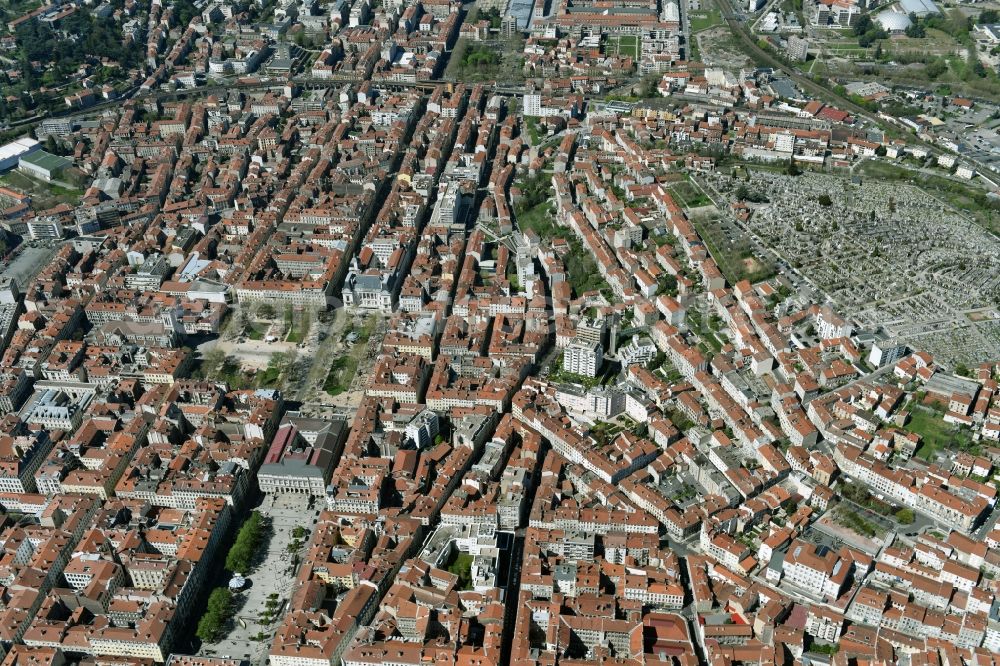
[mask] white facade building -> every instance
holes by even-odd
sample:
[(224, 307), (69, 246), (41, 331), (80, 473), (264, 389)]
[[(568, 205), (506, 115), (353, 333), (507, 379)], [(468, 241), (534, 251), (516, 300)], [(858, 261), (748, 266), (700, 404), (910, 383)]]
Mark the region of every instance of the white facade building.
[(564, 349), (563, 360), (563, 369), (567, 372), (588, 377), (595, 377), (602, 366), (603, 358), (603, 346), (599, 343), (588, 344), (573, 342)]

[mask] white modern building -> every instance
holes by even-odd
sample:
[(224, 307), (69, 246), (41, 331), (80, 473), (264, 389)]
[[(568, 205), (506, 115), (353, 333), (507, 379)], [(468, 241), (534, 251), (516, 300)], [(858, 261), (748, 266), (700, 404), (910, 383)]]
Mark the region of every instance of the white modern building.
[(564, 349), (563, 360), (563, 369), (567, 372), (588, 377), (595, 377), (602, 366), (603, 358), (603, 347), (599, 342), (587, 344), (577, 342), (573, 342)]
[(20, 158), (30, 154), (40, 149), (40, 143), (29, 137), (23, 137), (0, 147), (0, 172), (8, 171), (18, 166)]
[(432, 410), (426, 409), (415, 416), (407, 425), (405, 429), (406, 437), (408, 441), (412, 441), (416, 447), (421, 449), (429, 447), (433, 443), (435, 438), (439, 433), (439, 420), (437, 414)]
[(907, 349), (906, 345), (887, 340), (875, 342), (869, 355), (868, 361), (871, 366), (878, 368), (892, 364), (905, 356)]
[(648, 338), (644, 336), (636, 336), (618, 350), (618, 355), (621, 360), (623, 366), (627, 366), (635, 364), (645, 364), (651, 361), (655, 358), (657, 351), (655, 344)]

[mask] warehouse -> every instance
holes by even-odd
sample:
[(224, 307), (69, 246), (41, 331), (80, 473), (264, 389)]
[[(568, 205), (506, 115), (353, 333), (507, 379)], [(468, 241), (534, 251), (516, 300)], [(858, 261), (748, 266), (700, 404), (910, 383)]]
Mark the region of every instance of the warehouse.
[(47, 181), (57, 178), (67, 168), (72, 165), (71, 161), (43, 150), (36, 150), (19, 158), (18, 166), (19, 170), (37, 178)]
[(40, 149), (40, 143), (32, 138), (27, 137), (23, 137), (0, 147), (0, 172), (5, 172), (18, 166), (20, 157), (27, 155)]

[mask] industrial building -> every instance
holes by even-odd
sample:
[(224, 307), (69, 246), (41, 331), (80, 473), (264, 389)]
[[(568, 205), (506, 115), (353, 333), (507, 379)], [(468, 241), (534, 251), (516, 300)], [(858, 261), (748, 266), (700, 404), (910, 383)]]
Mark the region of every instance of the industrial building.
[(4, 172), (12, 169), (18, 166), (20, 158), (40, 150), (40, 143), (29, 137), (23, 137), (0, 147), (0, 172)]

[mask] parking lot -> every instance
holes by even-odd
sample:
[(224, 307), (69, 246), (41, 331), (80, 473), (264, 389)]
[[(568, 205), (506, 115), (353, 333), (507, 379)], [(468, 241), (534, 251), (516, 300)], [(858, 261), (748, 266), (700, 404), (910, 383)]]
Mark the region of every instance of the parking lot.
[(58, 245), (35, 242), (23, 246), (13, 253), (9, 262), (0, 262), (0, 277), (13, 279), (22, 288), (30, 282), (50, 260), (57, 250)]
[[(313, 508), (309, 508), (309, 496), (296, 494), (267, 495), (258, 509), (265, 518), (270, 519), (270, 526), (262, 548), (266, 549), (251, 572), (242, 572), (249, 580), (248, 587), (235, 595), (236, 614), (228, 635), (221, 641), (203, 644), (199, 654), (207, 656), (221, 656), (247, 660), (252, 664), (264, 663), (274, 632), (283, 618), (294, 580), (296, 556), (288, 548), (295, 539), (296, 527), (305, 528), (304, 536), (299, 529), (301, 547), (298, 553), (304, 551), (323, 505), (318, 500)], [(267, 615), (269, 599), (274, 610), (271, 615)]]

